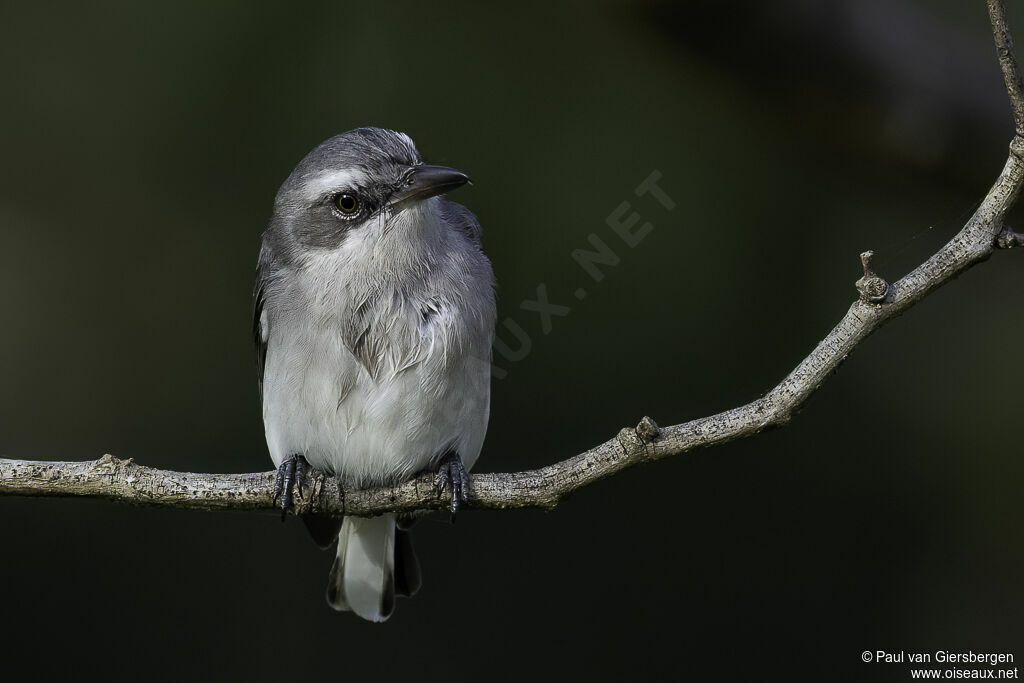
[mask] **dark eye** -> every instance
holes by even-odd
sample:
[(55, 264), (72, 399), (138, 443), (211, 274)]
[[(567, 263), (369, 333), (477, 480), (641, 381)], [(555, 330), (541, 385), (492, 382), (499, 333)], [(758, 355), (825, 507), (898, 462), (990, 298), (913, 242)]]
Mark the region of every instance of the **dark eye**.
[(335, 199), (335, 205), (342, 214), (349, 215), (355, 214), (360, 209), (360, 203), (355, 195), (347, 193), (341, 193)]

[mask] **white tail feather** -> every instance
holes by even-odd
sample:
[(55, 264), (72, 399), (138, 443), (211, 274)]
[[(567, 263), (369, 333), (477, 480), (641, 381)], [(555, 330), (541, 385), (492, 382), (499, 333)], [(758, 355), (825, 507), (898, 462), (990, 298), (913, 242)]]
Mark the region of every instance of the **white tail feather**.
[(339, 535), (337, 558), (332, 569), (327, 599), (335, 609), (352, 611), (364, 619), (376, 622), (387, 620), (393, 609), (395, 596), (394, 570), (395, 517), (392, 513), (369, 519), (346, 517)]

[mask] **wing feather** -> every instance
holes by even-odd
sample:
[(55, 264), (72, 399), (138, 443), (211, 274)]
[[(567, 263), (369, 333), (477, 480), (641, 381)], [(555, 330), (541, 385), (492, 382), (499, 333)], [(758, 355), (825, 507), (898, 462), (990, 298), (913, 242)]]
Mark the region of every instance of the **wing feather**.
[(261, 403), (263, 399), (263, 386), (268, 337), (267, 322), (265, 315), (267, 280), (263, 249), (261, 253), (254, 290), (254, 297), (252, 330), (256, 351), (256, 359), (257, 363), (259, 392)]

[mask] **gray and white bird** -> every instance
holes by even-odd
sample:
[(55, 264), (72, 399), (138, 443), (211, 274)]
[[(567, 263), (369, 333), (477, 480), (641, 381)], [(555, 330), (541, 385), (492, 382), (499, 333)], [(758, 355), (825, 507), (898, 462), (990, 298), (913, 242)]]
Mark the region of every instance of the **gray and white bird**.
[[(360, 487), (398, 483), (428, 469), (438, 470), (441, 484), (451, 489), (453, 513), (468, 494), (468, 471), (479, 455), (488, 423), (491, 349), (496, 315), (492, 269), (481, 249), (479, 223), (469, 210), (440, 196), (468, 182), (468, 176), (452, 168), (424, 164), (412, 140), (402, 132), (364, 127), (332, 137), (308, 153), (278, 190), (270, 223), (264, 234), (257, 270), (254, 319), (264, 423), (269, 452), (278, 470), (278, 491), (284, 511), (292, 499), (293, 481), (300, 486), (308, 466), (336, 475), (344, 485)], [(392, 614), (396, 595), (412, 595), (420, 585), (419, 567), (406, 530), (396, 528), (395, 514), (370, 518), (346, 518), (341, 525), (325, 518), (304, 518), (315, 540), (324, 548), (339, 540), (326, 597), (337, 610), (350, 610), (370, 621), (383, 621)]]

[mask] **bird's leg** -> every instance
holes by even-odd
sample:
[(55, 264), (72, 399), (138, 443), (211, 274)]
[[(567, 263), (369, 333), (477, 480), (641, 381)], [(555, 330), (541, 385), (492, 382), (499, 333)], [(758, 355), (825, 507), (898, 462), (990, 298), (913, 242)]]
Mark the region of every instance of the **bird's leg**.
[(439, 496), (447, 488), (451, 490), (450, 513), (452, 522), (454, 522), (456, 514), (460, 506), (468, 501), (470, 490), (470, 480), (460, 455), (454, 451), (449, 451), (439, 463), (437, 490)]
[(292, 486), (296, 486), (299, 496), (302, 497), (309, 466), (308, 461), (300, 454), (295, 454), (281, 463), (276, 473), (273, 501), (275, 505), (280, 498), (283, 521), (293, 501)]

